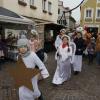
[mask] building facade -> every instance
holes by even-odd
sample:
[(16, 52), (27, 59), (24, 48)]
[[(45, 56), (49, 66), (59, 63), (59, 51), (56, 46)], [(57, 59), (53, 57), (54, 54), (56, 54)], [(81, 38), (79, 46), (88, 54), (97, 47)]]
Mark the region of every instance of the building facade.
[[(71, 12), (67, 12), (68, 11), (71, 9), (69, 7), (65, 7), (63, 6), (63, 2), (61, 1), (59, 1), (58, 6), (58, 21), (56, 21), (60, 24), (65, 26), (67, 28), (65, 29), (71, 30), (69, 29), (74, 29), (75, 27), (75, 23), (76, 23), (75, 19), (71, 16)], [(67, 13), (65, 13), (66, 11)], [(62, 15), (63, 15), (63, 16), (62, 17)]]
[[(0, 0), (0, 7), (2, 7), (20, 15), (33, 21), (34, 21), (35, 25), (35, 28), (34, 26), (30, 27), (28, 27), (28, 31), (29, 30), (33, 27), (34, 28), (38, 31), (40, 39), (44, 40), (43, 41), (43, 44), (46, 40), (46, 42), (50, 41), (49, 42), (52, 40), (54, 41), (55, 38), (57, 34), (56, 34), (59, 29), (60, 31), (61, 26), (58, 26), (57, 22), (58, 16), (58, 0)], [(19, 33), (19, 30), (17, 29), (18, 31), (15, 32), (16, 28), (16, 27), (15, 25), (14, 30), (9, 27), (10, 24), (8, 24), (8, 27), (7, 24), (3, 24), (6, 25), (7, 27), (7, 28), (5, 32), (7, 33), (9, 32)], [(49, 33), (49, 38), (48, 36)], [(12, 26), (14, 26), (13, 24)], [(18, 26), (20, 26), (19, 24)]]
[(92, 0), (92, 3), (91, 0), (85, 0), (85, 1), (82, 5), (80, 9), (81, 17), (80, 22), (81, 26), (86, 27), (87, 27), (88, 31), (91, 32), (97, 33), (100, 32), (100, 0)]
[[(40, 32), (40, 38), (44, 39), (44, 32), (46, 22), (47, 24), (52, 22), (53, 23), (57, 23), (58, 13), (58, 0), (0, 0), (0, 7), (2, 7), (14, 12), (18, 14), (34, 21), (35, 22), (35, 26), (37, 27), (35, 27), (38, 31), (39, 34)], [(41, 24), (42, 22), (42, 26)]]
[(15, 12), (16, 13), (27, 17), (35, 20), (37, 23), (42, 22), (53, 22), (57, 23), (58, 12), (57, 14), (58, 8), (57, 9), (58, 5), (58, 0), (0, 0), (1, 5), (0, 6), (1, 6)]

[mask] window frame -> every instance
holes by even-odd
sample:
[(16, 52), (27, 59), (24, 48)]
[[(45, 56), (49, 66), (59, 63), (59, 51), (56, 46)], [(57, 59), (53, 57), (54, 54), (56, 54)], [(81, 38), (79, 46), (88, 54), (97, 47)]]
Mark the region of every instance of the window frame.
[[(29, 1), (30, 5), (30, 8), (34, 9), (38, 9), (37, 8), (35, 5), (35, 0), (31, 0)], [(32, 2), (33, 2), (33, 3), (32, 4)]]
[(35, 4), (34, 5), (35, 0), (30, 0), (30, 5), (34, 6)]
[(48, 1), (48, 12), (51, 16), (52, 14), (52, 2)]
[(42, 0), (42, 9), (44, 13), (47, 13), (46, 4), (47, 0)]
[[(88, 18), (92, 18), (93, 20), (93, 12), (94, 14), (93, 8), (86, 8), (85, 11), (85, 17), (84, 15), (85, 19)], [(87, 16), (87, 11), (90, 10), (91, 10), (91, 16)]]
[(58, 15), (60, 15), (60, 11), (61, 12), (59, 7), (58, 10)]
[[(100, 7), (97, 7), (96, 10), (96, 19), (98, 19), (99, 18), (100, 20)], [(98, 14), (98, 9), (99, 11), (99, 17)]]
[(97, 3), (100, 3), (100, 0), (97, 0)]

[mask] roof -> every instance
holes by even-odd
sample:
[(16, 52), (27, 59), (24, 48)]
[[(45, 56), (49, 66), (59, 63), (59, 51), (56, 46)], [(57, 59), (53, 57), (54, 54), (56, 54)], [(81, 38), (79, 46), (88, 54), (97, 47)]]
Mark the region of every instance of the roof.
[(0, 15), (2, 15), (12, 17), (17, 18), (21, 18), (19, 15), (5, 8), (0, 7)]
[(35, 23), (31, 20), (27, 18), (17, 14), (17, 13), (14, 12), (2, 7), (0, 7), (0, 21), (3, 22), (15, 23), (20, 24), (33, 24)]

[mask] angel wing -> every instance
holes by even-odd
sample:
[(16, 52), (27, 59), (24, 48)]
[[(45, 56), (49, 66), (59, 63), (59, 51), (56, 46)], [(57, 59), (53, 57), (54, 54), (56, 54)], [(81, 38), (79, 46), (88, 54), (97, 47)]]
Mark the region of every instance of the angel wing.
[(74, 42), (70, 42), (69, 46), (72, 47), (72, 52), (71, 63), (73, 63), (76, 50), (76, 46)]

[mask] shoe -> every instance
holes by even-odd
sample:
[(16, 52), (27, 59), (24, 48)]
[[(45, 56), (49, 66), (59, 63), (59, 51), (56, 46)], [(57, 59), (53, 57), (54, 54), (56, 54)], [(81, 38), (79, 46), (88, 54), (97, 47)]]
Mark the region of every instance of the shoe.
[(81, 72), (77, 71), (76, 71), (75, 70), (74, 75), (77, 75)]

